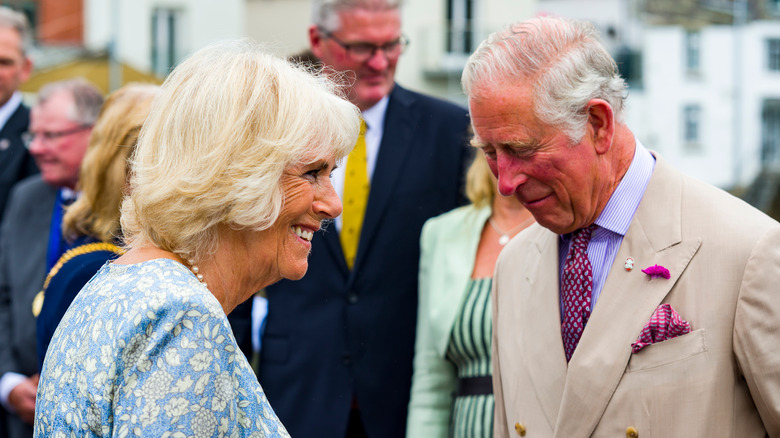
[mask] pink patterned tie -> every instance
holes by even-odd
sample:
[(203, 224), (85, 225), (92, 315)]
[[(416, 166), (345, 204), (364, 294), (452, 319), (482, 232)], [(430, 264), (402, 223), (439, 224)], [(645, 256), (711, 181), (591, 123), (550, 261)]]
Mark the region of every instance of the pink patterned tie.
[(562, 336), (567, 363), (569, 361), (581, 337), (582, 333), (591, 313), (591, 299), (593, 279), (593, 273), (591, 264), (587, 256), (587, 248), (593, 232), (598, 227), (594, 223), (575, 232), (564, 264), (561, 285), (561, 294), (563, 303), (562, 324)]

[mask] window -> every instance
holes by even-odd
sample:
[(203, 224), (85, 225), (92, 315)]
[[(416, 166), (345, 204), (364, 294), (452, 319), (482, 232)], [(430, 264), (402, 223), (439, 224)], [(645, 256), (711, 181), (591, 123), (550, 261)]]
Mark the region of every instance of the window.
[(154, 72), (161, 76), (166, 76), (184, 54), (182, 31), (182, 11), (174, 9), (154, 9), (152, 19), (152, 68)]
[(767, 9), (770, 13), (775, 14), (776, 14), (780, 13), (780, 0), (767, 0)]
[(474, 50), (474, 38), (472, 26), (474, 15), (474, 4), (476, 0), (447, 0), (447, 23), (448, 27), (447, 32), (447, 52), (451, 53), (468, 55)]
[(768, 61), (767, 66), (769, 71), (780, 72), (780, 39), (778, 38), (767, 39), (767, 49)]
[(690, 31), (686, 33), (685, 42), (685, 65), (688, 73), (698, 73), (700, 70), (700, 57), (701, 37), (699, 32), (695, 31)]
[(698, 151), (700, 147), (701, 110), (700, 105), (686, 105), (683, 109), (683, 137), (684, 149), (690, 151)]
[(762, 137), (761, 162), (763, 165), (780, 164), (780, 99), (766, 99), (763, 104), (762, 117), (761, 121), (762, 127)]

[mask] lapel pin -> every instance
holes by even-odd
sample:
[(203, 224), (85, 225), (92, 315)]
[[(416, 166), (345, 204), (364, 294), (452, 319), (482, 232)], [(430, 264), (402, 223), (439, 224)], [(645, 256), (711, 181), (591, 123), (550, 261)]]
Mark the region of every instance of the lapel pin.
[(634, 260), (632, 257), (628, 257), (625, 261), (624, 265), (624, 269), (629, 272), (633, 270), (634, 266)]
[(667, 268), (660, 265), (654, 265), (642, 270), (642, 272), (646, 274), (651, 278), (659, 278), (670, 279), (670, 274)]

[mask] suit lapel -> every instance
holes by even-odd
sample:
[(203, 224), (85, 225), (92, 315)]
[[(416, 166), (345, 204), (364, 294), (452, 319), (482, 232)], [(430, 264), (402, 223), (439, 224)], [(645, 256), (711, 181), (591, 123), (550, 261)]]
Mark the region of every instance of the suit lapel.
[[(680, 215), (682, 192), (682, 182), (679, 174), (671, 171), (665, 162), (657, 158), (656, 166), (642, 201), (620, 246), (600, 296), (578, 346), (569, 364), (565, 388), (554, 436), (590, 436), (596, 427), (624, 373), (631, 355), (631, 346), (654, 311), (670, 291), (700, 246), (701, 238), (681, 238)], [(640, 270), (656, 264), (666, 267), (672, 275), (670, 279), (656, 278), (652, 279)], [(629, 272), (622, 268), (627, 257), (635, 258), (635, 268)]]
[(353, 272), (358, 271), (361, 263), (367, 253), (373, 239), (379, 228), (381, 219), (391, 197), (396, 180), (402, 174), (403, 164), (414, 143), (414, 133), (419, 122), (413, 110), (413, 96), (395, 84), (390, 97), (385, 118), (385, 124), (376, 165), (372, 178), (370, 191)]
[[(338, 230), (336, 228), (335, 223), (330, 223), (328, 229), (317, 233), (321, 235), (323, 241), (323, 245), (327, 248), (331, 256), (345, 277), (349, 273), (349, 269), (348, 269), (341, 244)], [(313, 242), (313, 246), (316, 247), (317, 241)]]
[(521, 333), (521, 344), (518, 348), (522, 358), (531, 358), (522, 362), (526, 366), (536, 397), (540, 402), (552, 430), (557, 420), (567, 372), (561, 333), (559, 294), (558, 263), (558, 246), (559, 236), (538, 226), (536, 237), (532, 246), (536, 251), (527, 255), (523, 265), (523, 286), (520, 292), (526, 295), (521, 306), (521, 318), (523, 329)]

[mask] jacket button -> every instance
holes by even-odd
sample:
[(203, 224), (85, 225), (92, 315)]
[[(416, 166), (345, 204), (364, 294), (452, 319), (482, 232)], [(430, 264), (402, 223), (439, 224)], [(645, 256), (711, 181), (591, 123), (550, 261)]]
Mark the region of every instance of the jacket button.
[(638, 438), (639, 435), (637, 429), (634, 427), (628, 427), (626, 430), (626, 437), (629, 438)]
[(526, 432), (526, 429), (524, 425), (518, 422), (518, 423), (515, 424), (515, 429), (516, 431), (519, 436), (525, 436)]
[(359, 297), (357, 293), (355, 292), (349, 292), (347, 296), (347, 300), (349, 304), (355, 304), (359, 301)]

